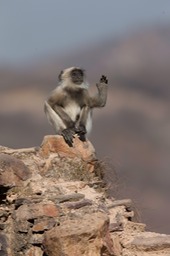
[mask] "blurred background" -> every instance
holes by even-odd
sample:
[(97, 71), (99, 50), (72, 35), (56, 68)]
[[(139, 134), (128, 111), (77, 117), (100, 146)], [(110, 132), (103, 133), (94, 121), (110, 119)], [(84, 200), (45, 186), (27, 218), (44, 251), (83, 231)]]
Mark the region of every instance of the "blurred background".
[(99, 158), (110, 163), (111, 167), (107, 169), (106, 179), (110, 181), (110, 194), (117, 198), (131, 198), (139, 211), (141, 221), (147, 223), (147, 227), (151, 230), (170, 234), (170, 81), (170, 0), (108, 0), (104, 1), (96, 0), (79, 1), (39, 0), (0, 0), (0, 145), (16, 148), (36, 146), (40, 145), (44, 135), (55, 133), (48, 123), (43, 111), (43, 102), (52, 89), (57, 86), (57, 77), (61, 69), (72, 66), (79, 66), (86, 69), (89, 82), (93, 85), (99, 80), (101, 74), (107, 75), (110, 83), (108, 101), (106, 107), (102, 109), (94, 111), (94, 124), (90, 139), (94, 145)]

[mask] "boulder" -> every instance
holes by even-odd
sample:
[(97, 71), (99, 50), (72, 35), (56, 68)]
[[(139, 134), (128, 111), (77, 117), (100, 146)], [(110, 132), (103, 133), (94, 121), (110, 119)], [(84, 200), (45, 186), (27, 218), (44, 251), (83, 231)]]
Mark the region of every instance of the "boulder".
[(109, 226), (109, 220), (107, 215), (98, 211), (97, 213), (89, 214), (84, 215), (82, 218), (69, 219), (62, 223), (62, 225), (56, 227), (45, 233), (45, 239), (43, 243), (46, 249), (47, 256), (59, 256), (63, 255), (68, 256), (78, 256), (82, 255), (87, 256), (97, 256), (101, 255), (102, 250), (105, 245), (104, 240), (108, 230)]

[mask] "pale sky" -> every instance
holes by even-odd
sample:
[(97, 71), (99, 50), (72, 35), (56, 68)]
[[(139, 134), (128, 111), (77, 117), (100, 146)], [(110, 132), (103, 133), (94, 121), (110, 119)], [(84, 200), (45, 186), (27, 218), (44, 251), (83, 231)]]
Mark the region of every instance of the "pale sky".
[(142, 26), (146, 27), (152, 24), (165, 23), (170, 23), (170, 0), (84, 0), (86, 1), (78, 0), (0, 0), (0, 63), (9, 63), (13, 64), (39, 57), (49, 53), (61, 53), (86, 44), (97, 41), (101, 41), (106, 38), (112, 38)]

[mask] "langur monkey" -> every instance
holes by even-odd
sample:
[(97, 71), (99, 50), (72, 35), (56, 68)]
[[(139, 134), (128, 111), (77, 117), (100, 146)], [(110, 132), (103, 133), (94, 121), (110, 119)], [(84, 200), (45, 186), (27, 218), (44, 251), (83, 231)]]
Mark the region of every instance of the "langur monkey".
[(62, 135), (66, 143), (71, 147), (73, 146), (73, 138), (76, 133), (81, 141), (86, 141), (86, 136), (90, 131), (92, 127), (92, 109), (96, 107), (100, 108), (105, 106), (107, 97), (108, 80), (107, 80), (106, 76), (102, 75), (98, 84), (96, 84), (98, 91), (96, 95), (90, 97), (88, 90), (88, 84), (86, 80), (85, 71), (78, 67), (73, 67), (63, 70), (59, 75), (59, 85), (54, 90), (49, 98), (45, 101), (44, 108), (45, 113), (50, 123), (53, 127), (56, 134)]

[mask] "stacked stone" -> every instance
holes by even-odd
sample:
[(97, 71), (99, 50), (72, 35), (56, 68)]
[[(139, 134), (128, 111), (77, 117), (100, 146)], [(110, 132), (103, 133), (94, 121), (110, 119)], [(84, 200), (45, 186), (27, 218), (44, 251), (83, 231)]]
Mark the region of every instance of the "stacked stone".
[(102, 165), (96, 158), (94, 149), (89, 141), (84, 143), (75, 138), (73, 148), (68, 147), (60, 136), (46, 136), (41, 146), (36, 148), (22, 149), (17, 150), (4, 147), (0, 147), (0, 255), (7, 256), (78, 256), (82, 255), (87, 256), (107, 256), (112, 255), (133, 256), (154, 256), (158, 255), (166, 256), (170, 255), (170, 236), (158, 234), (151, 232), (146, 232), (144, 224), (135, 222), (135, 213), (133, 205), (130, 199), (120, 200), (116, 200), (113, 198), (107, 198), (105, 194), (104, 183), (102, 179), (103, 173)]

